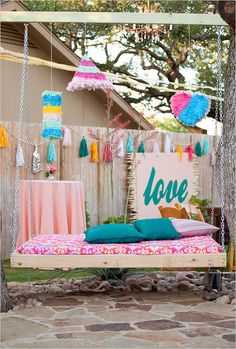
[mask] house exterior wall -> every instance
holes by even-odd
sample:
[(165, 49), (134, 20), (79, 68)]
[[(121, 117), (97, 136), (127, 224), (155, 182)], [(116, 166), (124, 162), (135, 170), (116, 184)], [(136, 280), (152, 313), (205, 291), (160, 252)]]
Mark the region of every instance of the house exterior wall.
[[(104, 100), (100, 98), (92, 91), (69, 92), (65, 90), (68, 83), (73, 78), (73, 73), (59, 70), (53, 69), (52, 74), (52, 89), (63, 92), (63, 124), (77, 125), (96, 126), (102, 127), (106, 125), (106, 118)], [(18, 117), (20, 95), (21, 75), (21, 64), (5, 61), (1, 61), (1, 120), (12, 121), (16, 121)], [(51, 90), (51, 79), (50, 68), (41, 66), (35, 66), (31, 65), (29, 69), (30, 79), (30, 117), (32, 122), (41, 122), (42, 116), (41, 93), (45, 90)], [(49, 60), (50, 58), (44, 49), (30, 48), (30, 55)], [(22, 46), (7, 44), (2, 44), (3, 48), (8, 50), (22, 52)]]

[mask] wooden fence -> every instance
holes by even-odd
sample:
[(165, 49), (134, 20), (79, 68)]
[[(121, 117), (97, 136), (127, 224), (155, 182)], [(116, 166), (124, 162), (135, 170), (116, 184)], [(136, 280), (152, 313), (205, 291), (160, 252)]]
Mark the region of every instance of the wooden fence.
[[(87, 209), (90, 216), (92, 225), (99, 223), (106, 219), (111, 213), (110, 171), (110, 164), (105, 165), (101, 162), (97, 163), (91, 163), (89, 156), (85, 158), (79, 158), (79, 145), (84, 133), (87, 134), (87, 128), (76, 126), (71, 127), (72, 146), (66, 148), (61, 146), (61, 141), (55, 141), (57, 152), (57, 161), (53, 164), (58, 168), (57, 179), (64, 180), (79, 180), (84, 183), (85, 195), (85, 199), (87, 203)], [(10, 148), (4, 148), (0, 149), (0, 179), (1, 199), (0, 203), (1, 225), (1, 246), (2, 258), (8, 258), (11, 248), (11, 217), (13, 196), (14, 192), (16, 147), (17, 142), (17, 123), (11, 122), (2, 122), (1, 124), (6, 127), (10, 144)], [(115, 159), (114, 164), (114, 215), (118, 216), (124, 213), (124, 209), (126, 197), (126, 165), (124, 159)], [(203, 198), (211, 198), (211, 167), (209, 164), (209, 156), (205, 155), (199, 159), (200, 185), (200, 191), (199, 196)], [(169, 133), (170, 138), (173, 145), (194, 143), (199, 139), (203, 142), (204, 137), (208, 137), (211, 146), (213, 142), (213, 137), (198, 134), (180, 133)], [(144, 131), (139, 139), (146, 139), (151, 133), (155, 132), (155, 138), (149, 141), (145, 142), (145, 152), (152, 151), (152, 145), (154, 140), (158, 142), (162, 152), (164, 147), (165, 133), (162, 131)], [(41, 173), (33, 175), (33, 179), (43, 179), (47, 166), (47, 149), (48, 143), (39, 145), (39, 149), (43, 170)], [(31, 134), (31, 155), (34, 149), (33, 144), (39, 144), (43, 142), (40, 136), (41, 124), (30, 124)], [(25, 161), (27, 160), (27, 131), (25, 123), (23, 129), (22, 140), (24, 141), (22, 145)], [(92, 128), (93, 132), (99, 136), (105, 138), (106, 128)], [(123, 138), (125, 145), (129, 133), (138, 133), (134, 130), (118, 131)], [(27, 179), (27, 166), (20, 168), (20, 179)], [(101, 160), (102, 150), (102, 145), (99, 150)], [(30, 158), (29, 166), (31, 166), (31, 160), (32, 154)], [(88, 139), (88, 147), (91, 143)]]

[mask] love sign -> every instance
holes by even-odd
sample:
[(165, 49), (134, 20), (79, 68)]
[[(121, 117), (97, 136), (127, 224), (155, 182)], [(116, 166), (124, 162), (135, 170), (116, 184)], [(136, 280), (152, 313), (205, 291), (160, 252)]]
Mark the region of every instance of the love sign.
[(197, 195), (199, 187), (198, 178), (199, 176), (197, 159), (193, 161), (188, 161), (188, 155), (184, 153), (181, 161), (176, 153), (165, 154), (167, 153), (160, 153), (158, 156), (153, 153), (145, 153), (143, 154), (136, 154), (136, 163), (135, 170), (136, 172), (133, 177), (134, 181), (133, 190), (134, 194), (131, 197), (130, 207), (133, 207), (133, 212), (136, 212), (136, 218), (140, 219), (147, 218), (154, 218), (160, 216), (158, 206), (173, 206), (177, 203), (186, 205), (192, 195)]

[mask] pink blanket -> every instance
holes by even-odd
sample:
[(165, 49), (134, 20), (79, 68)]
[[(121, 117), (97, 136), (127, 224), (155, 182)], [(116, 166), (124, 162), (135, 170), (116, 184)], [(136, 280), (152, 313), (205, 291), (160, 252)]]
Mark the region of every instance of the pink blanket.
[(221, 252), (221, 247), (211, 236), (203, 236), (182, 238), (175, 240), (145, 241), (137, 243), (115, 244), (90, 244), (84, 241), (84, 234), (78, 235), (40, 235), (28, 241), (18, 248), (18, 252), (22, 254), (58, 255), (87, 255), (110, 254), (138, 254), (142, 255), (165, 254), (198, 254), (217, 253)]

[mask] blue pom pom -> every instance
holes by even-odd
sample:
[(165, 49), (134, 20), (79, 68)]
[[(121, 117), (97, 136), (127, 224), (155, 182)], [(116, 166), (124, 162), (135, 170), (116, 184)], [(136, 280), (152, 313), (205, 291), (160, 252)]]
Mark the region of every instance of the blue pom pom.
[(187, 126), (194, 126), (198, 122), (206, 115), (210, 108), (210, 102), (208, 98), (208, 97), (203, 94), (198, 93), (194, 93), (191, 98), (189, 104), (180, 114), (180, 116), (178, 120), (182, 123)]
[(42, 102), (43, 106), (51, 105), (52, 106), (61, 106), (62, 102), (62, 93), (57, 91), (44, 91), (42, 94)]
[(55, 139), (60, 139), (64, 136), (62, 134), (62, 130), (60, 129), (54, 129), (46, 128), (42, 131), (41, 136), (42, 138)]

